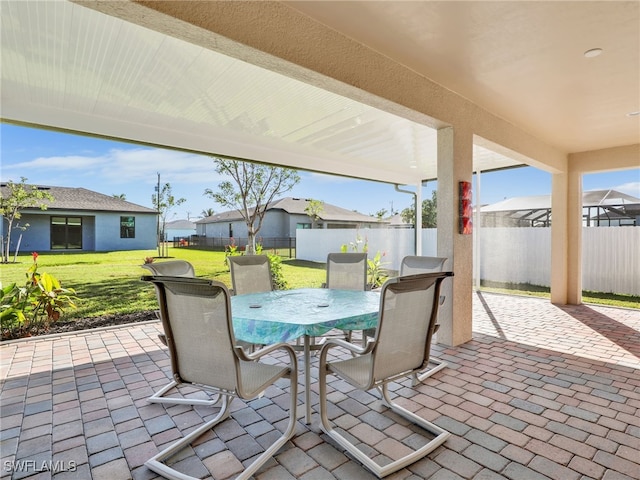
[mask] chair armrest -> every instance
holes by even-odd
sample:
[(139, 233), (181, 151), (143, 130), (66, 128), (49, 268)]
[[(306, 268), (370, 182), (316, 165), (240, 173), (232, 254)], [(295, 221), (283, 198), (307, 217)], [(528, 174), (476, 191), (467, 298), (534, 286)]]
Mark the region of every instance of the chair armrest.
[(371, 349), (373, 345), (373, 341), (368, 341), (366, 346), (362, 347), (344, 340), (337, 338), (331, 338), (326, 340), (321, 350), (327, 350), (330, 348), (339, 346), (344, 348), (348, 350), (354, 354), (360, 355), (368, 353)]
[(255, 351), (251, 353), (247, 353), (247, 351), (240, 346), (236, 345), (234, 348), (239, 358), (246, 361), (253, 361), (257, 360), (266, 355), (274, 351), (279, 349), (283, 349), (289, 351), (292, 356), (295, 357), (295, 351), (292, 346), (286, 343), (282, 342), (280, 343), (268, 345)]

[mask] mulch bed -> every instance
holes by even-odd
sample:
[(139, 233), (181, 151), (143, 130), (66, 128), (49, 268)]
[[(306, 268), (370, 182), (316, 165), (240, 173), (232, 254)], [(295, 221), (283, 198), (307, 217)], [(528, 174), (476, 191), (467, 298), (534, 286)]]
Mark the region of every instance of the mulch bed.
[(77, 319), (51, 324), (47, 330), (36, 330), (26, 331), (22, 330), (2, 331), (2, 340), (11, 340), (21, 338), (34, 337), (36, 336), (86, 330), (103, 327), (113, 326), (146, 321), (157, 319), (154, 310), (125, 314), (118, 314), (82, 319)]

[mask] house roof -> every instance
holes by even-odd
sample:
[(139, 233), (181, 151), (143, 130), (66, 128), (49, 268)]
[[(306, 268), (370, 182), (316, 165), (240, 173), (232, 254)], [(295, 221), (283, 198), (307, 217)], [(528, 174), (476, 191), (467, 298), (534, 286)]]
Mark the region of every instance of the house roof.
[[(360, 223), (370, 223), (377, 222), (376, 218), (323, 202), (323, 209), (319, 216), (321, 221), (336, 221)], [(305, 209), (308, 206), (310, 199), (305, 199), (290, 197), (279, 198), (268, 205), (267, 210), (282, 210), (290, 214), (308, 215)], [(198, 224), (217, 223), (219, 222), (243, 220), (238, 210), (232, 210), (207, 217), (196, 222)], [(385, 221), (381, 223), (389, 223)]]
[(196, 230), (196, 224), (188, 220), (177, 220), (165, 223), (165, 229), (182, 230)]
[[(539, 195), (535, 196), (513, 197), (493, 204), (482, 206), (481, 213), (549, 209), (551, 208), (551, 195)], [(586, 207), (640, 204), (640, 198), (629, 195), (613, 190), (591, 190), (583, 192), (583, 206)]]
[[(158, 213), (150, 208), (142, 206), (111, 196), (103, 194), (83, 188), (64, 187), (35, 185), (39, 189), (48, 192), (54, 197), (54, 201), (43, 200), (42, 203), (47, 205), (48, 210), (71, 210), (94, 211), (106, 211), (136, 213)], [(8, 188), (4, 182), (0, 187), (3, 198), (8, 195)], [(26, 211), (41, 210), (36, 207), (22, 209)]]

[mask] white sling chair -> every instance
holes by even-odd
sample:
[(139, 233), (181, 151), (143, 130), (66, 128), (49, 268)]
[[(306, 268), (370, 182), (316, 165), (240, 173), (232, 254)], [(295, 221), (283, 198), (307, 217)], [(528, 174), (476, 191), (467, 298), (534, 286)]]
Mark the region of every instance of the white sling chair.
[[(148, 468), (167, 478), (188, 480), (193, 478), (166, 465), (163, 461), (175, 455), (229, 416), (232, 397), (249, 400), (260, 396), (270, 386), (283, 377), (289, 379), (290, 395), (289, 422), (284, 432), (235, 479), (247, 480), (278, 451), (295, 434), (297, 394), (297, 362), (294, 350), (288, 344), (278, 343), (249, 354), (236, 341), (233, 330), (229, 290), (225, 285), (217, 281), (182, 277), (153, 276), (142, 278), (155, 284), (160, 298), (161, 316), (171, 354), (171, 364), (174, 381), (178, 385), (185, 384), (218, 394), (223, 398), (219, 413), (189, 434), (163, 450), (144, 463)], [(284, 350), (289, 356), (288, 366), (261, 363), (259, 359), (276, 350)]]
[[(382, 287), (378, 325), (374, 339), (364, 348), (339, 339), (328, 340), (321, 350), (319, 362), (319, 406), (322, 430), (377, 476), (381, 478), (399, 470), (424, 457), (446, 441), (450, 434), (446, 431), (393, 402), (389, 396), (388, 383), (424, 369), (428, 363), (432, 337), (437, 317), (440, 284), (447, 276), (453, 276), (452, 271), (391, 278)], [(412, 452), (385, 461), (383, 466), (374, 460), (374, 452), (360, 450), (352, 441), (353, 437), (347, 433), (343, 434), (340, 427), (334, 427), (329, 421), (327, 411), (327, 375), (335, 375), (361, 390), (366, 391), (376, 388), (381, 392), (384, 402), (394, 412), (425, 430), (435, 437), (415, 450), (410, 441), (404, 446)], [(349, 350), (354, 356), (345, 360), (327, 361), (329, 349), (339, 345)], [(378, 452), (383, 456), (388, 452)]]
[(265, 255), (244, 255), (242, 256), (229, 256), (227, 259), (230, 269), (232, 284), (232, 294), (236, 295), (265, 292), (273, 290), (273, 281), (271, 273), (269, 258)]

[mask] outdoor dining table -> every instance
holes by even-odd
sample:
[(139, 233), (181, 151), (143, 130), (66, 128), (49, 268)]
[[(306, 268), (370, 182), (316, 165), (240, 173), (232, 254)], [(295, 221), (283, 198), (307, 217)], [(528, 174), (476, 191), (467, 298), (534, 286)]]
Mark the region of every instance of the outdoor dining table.
[(235, 335), (237, 339), (256, 344), (268, 344), (280, 342), (288, 342), (303, 338), (305, 389), (305, 420), (308, 425), (311, 417), (310, 396), (310, 366), (311, 338), (321, 336), (333, 329), (348, 330), (363, 330), (377, 326), (380, 297), (379, 292), (329, 289), (321, 288), (306, 288), (302, 289), (280, 290), (258, 293), (231, 296), (232, 316)]

